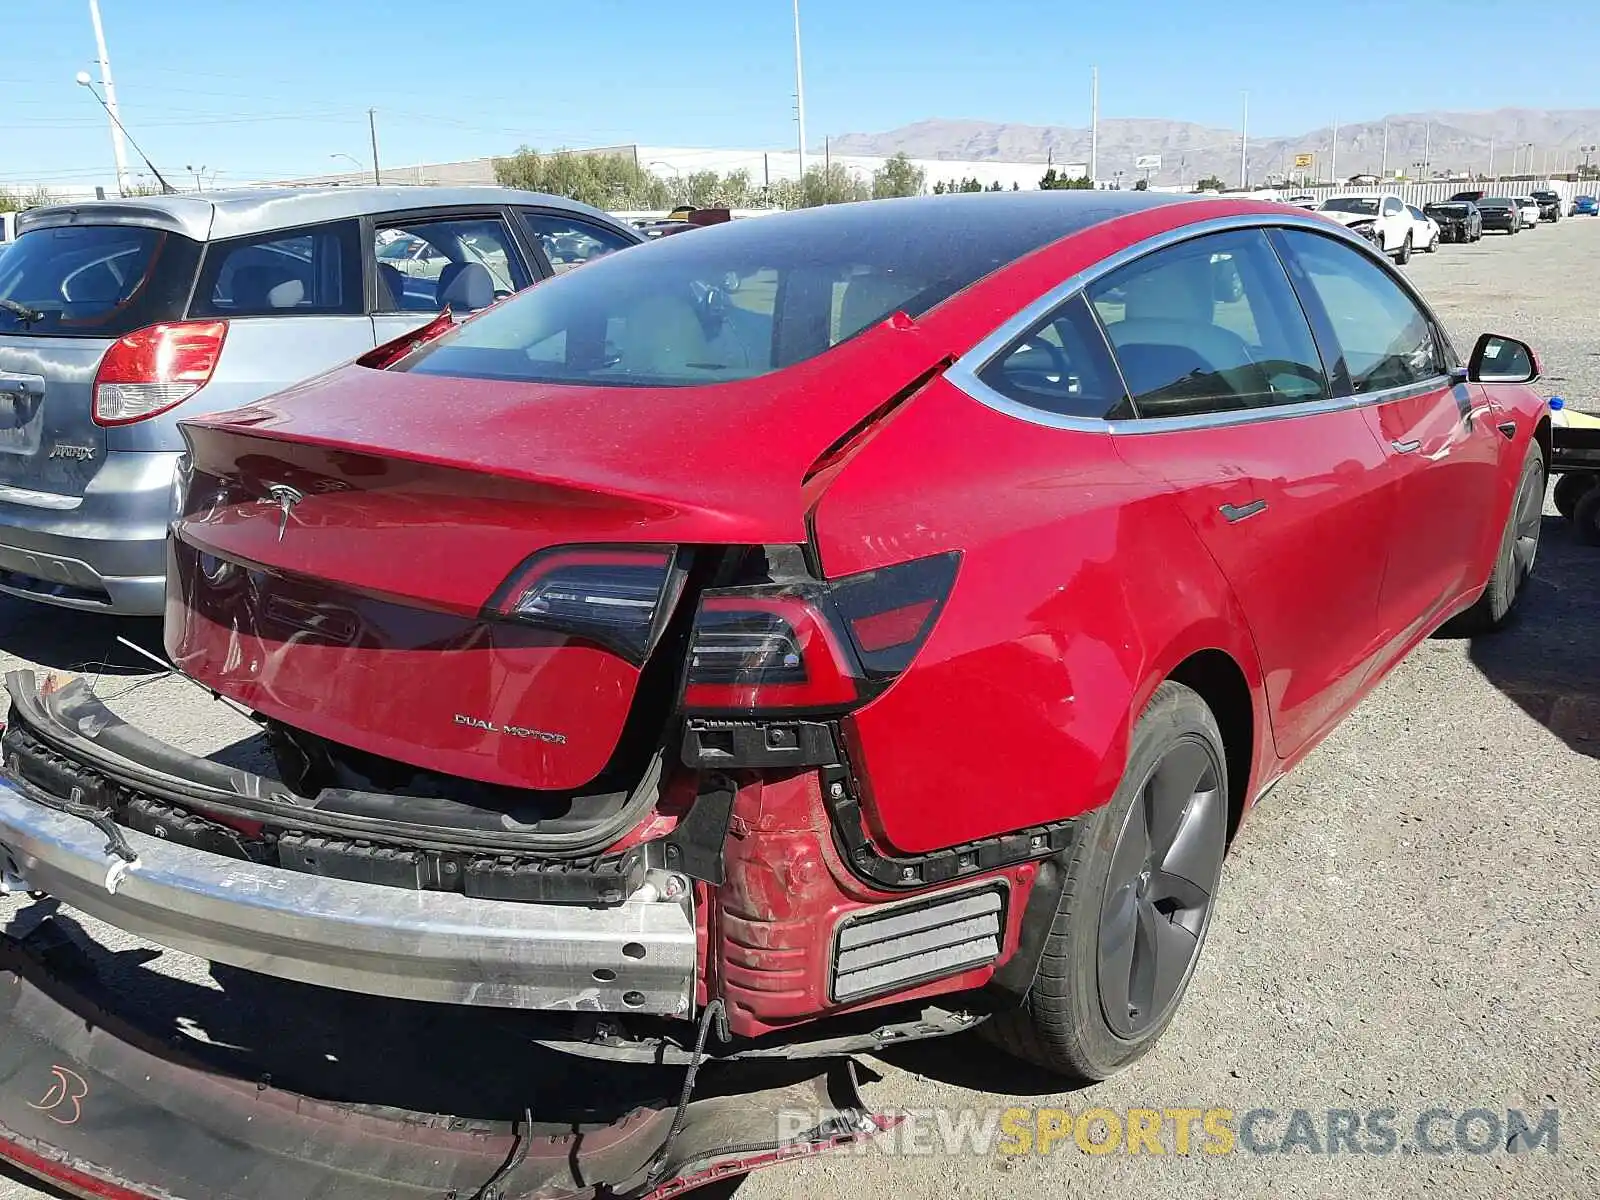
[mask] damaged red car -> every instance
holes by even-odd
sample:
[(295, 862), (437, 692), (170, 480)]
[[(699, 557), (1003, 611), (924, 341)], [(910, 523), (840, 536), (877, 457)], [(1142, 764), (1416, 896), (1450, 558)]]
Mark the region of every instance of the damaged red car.
[[(431, 328), (249, 408), (193, 420), (172, 536), (165, 646), (178, 671), (255, 716), (277, 767), (264, 775), (187, 754), (118, 719), (81, 680), (51, 686), (14, 674), (0, 800), (0, 861), (8, 878), (153, 942), (254, 972), (372, 996), (541, 1013), (543, 1043), (572, 1054), (652, 1064), (834, 1056), (977, 1027), (1009, 1051), (1075, 1080), (1102, 1079), (1146, 1053), (1172, 1019), (1201, 953), (1230, 842), (1244, 814), (1416, 644), (1444, 625), (1485, 632), (1508, 620), (1535, 562), (1550, 436), (1532, 350), (1487, 334), (1464, 363), (1421, 295), (1364, 241), (1321, 218), (1269, 203), (1102, 192), (1043, 192), (869, 202), (725, 224), (588, 263), (447, 329)], [(687, 1100), (601, 1181), (620, 1193), (727, 1167)], [(802, 1142), (810, 1149), (878, 1127), (851, 1102), (837, 1105)], [(6, 1104), (0, 1126), (56, 1139), (68, 1135)]]

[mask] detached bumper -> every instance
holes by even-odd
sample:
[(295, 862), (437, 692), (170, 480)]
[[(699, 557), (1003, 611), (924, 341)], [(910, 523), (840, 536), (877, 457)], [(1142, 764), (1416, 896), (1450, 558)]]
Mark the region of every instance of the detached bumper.
[[(637, 1068), (622, 1082), (591, 1063), (563, 1064), (505, 1029), (472, 1034), (389, 1002), (368, 1001), (330, 1028), (315, 997), (256, 995), (244, 981), (228, 979), (226, 995), (159, 976), (146, 979), (136, 1008), (114, 974), (116, 956), (61, 931), (52, 937), (21, 941), (0, 935), (0, 1157), (79, 1196), (153, 1200), (436, 1200), (448, 1196), (533, 1200), (667, 1196), (760, 1166), (873, 1136), (894, 1123), (863, 1109), (849, 1062), (814, 1063), (785, 1075), (722, 1077), (713, 1095), (688, 1102), (677, 1137), (670, 1134), (682, 1075)], [(227, 1035), (226, 1043), (194, 1039), (195, 1015)], [(298, 1035), (311, 1043), (310, 1053), (292, 1044)]]
[(0, 782), (0, 864), (27, 884), (117, 928), (205, 959), (297, 981), (382, 996), (480, 1006), (634, 1012), (689, 1017), (695, 977), (696, 939), (691, 902), (648, 899), (649, 890), (611, 908), (498, 901), (323, 878), (197, 851), (119, 826), (134, 862), (108, 852), (108, 837), (96, 825), (31, 798), (10, 783)]

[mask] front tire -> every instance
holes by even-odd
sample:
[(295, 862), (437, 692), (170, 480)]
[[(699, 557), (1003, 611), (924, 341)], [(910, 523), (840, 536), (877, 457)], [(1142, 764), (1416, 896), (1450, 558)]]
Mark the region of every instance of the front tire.
[[(1491, 574), (1482, 594), (1476, 602), (1447, 625), (1447, 633), (1469, 636), (1496, 631), (1508, 623), (1534, 567), (1538, 549), (1546, 485), (1545, 461), (1542, 449), (1536, 441), (1530, 443)], [(1600, 494), (1592, 491), (1586, 500)]]
[(1570, 521), (1574, 520), (1577, 506), (1581, 499), (1600, 482), (1600, 477), (1586, 472), (1568, 472), (1560, 475), (1551, 492), (1554, 505), (1561, 516)]
[(1110, 803), (1086, 816), (1069, 856), (1061, 901), (1052, 919), (1036, 977), (1021, 1007), (997, 1016), (982, 1027), (990, 1040), (1010, 1053), (1077, 1082), (1101, 1081), (1146, 1054), (1170, 1023), (1192, 976), (1209, 924), (1226, 846), (1229, 800), (1225, 750), (1215, 716), (1196, 691), (1170, 680), (1159, 687), (1132, 732), (1126, 771)]

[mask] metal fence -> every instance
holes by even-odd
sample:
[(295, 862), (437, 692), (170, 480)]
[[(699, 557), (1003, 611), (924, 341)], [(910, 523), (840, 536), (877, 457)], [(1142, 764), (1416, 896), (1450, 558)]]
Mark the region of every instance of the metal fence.
[(1277, 200), (1296, 195), (1315, 196), (1319, 202), (1332, 196), (1353, 195), (1396, 194), (1406, 203), (1420, 208), (1427, 204), (1443, 201), (1462, 191), (1481, 190), (1490, 196), (1525, 196), (1536, 190), (1554, 190), (1561, 196), (1565, 211), (1577, 195), (1600, 195), (1600, 181), (1575, 181), (1522, 178), (1487, 181), (1462, 180), (1447, 182), (1415, 183), (1362, 186), (1351, 185), (1272, 189), (1271, 193)]

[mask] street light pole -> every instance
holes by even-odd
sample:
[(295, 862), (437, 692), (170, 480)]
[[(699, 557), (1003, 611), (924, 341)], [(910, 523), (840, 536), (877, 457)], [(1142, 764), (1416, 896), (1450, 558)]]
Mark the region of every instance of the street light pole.
[(805, 127), (805, 105), (804, 101), (800, 14), (799, 0), (793, 0), (795, 65), (796, 77), (796, 97), (798, 164), (800, 178), (803, 182), (805, 175), (806, 136)]
[(369, 121), (369, 127), (372, 155), (373, 181), (376, 186), (382, 184), (379, 162), (378, 146), (375, 123), (375, 109), (370, 107), (368, 111)]
[[(120, 132), (134, 148), (159, 184), (166, 195), (177, 192), (163, 177), (122, 124), (117, 115), (95, 89), (89, 73), (81, 70), (76, 76), (76, 83), (86, 88), (108, 114), (116, 130)], [(127, 192), (126, 186), (119, 181), (119, 191)]]
[(1091, 187), (1098, 187), (1098, 69), (1095, 65), (1091, 70), (1091, 138), (1089, 174)]
[(118, 110), (115, 90), (103, 28), (97, 0), (90, 0), (89, 7), (97, 45), (101, 83), (107, 98), (102, 102), (110, 117), (111, 129), (119, 192), (126, 194), (129, 189), (126, 153)]
[(1339, 123), (1335, 117), (1332, 127), (1332, 143), (1330, 159), (1330, 172), (1333, 183), (1337, 184), (1338, 179), (1337, 162), (1337, 151)]
[(1242, 190), (1248, 187), (1247, 164), (1248, 118), (1248, 91), (1242, 91), (1242, 100), (1241, 142), (1240, 151), (1240, 186)]

